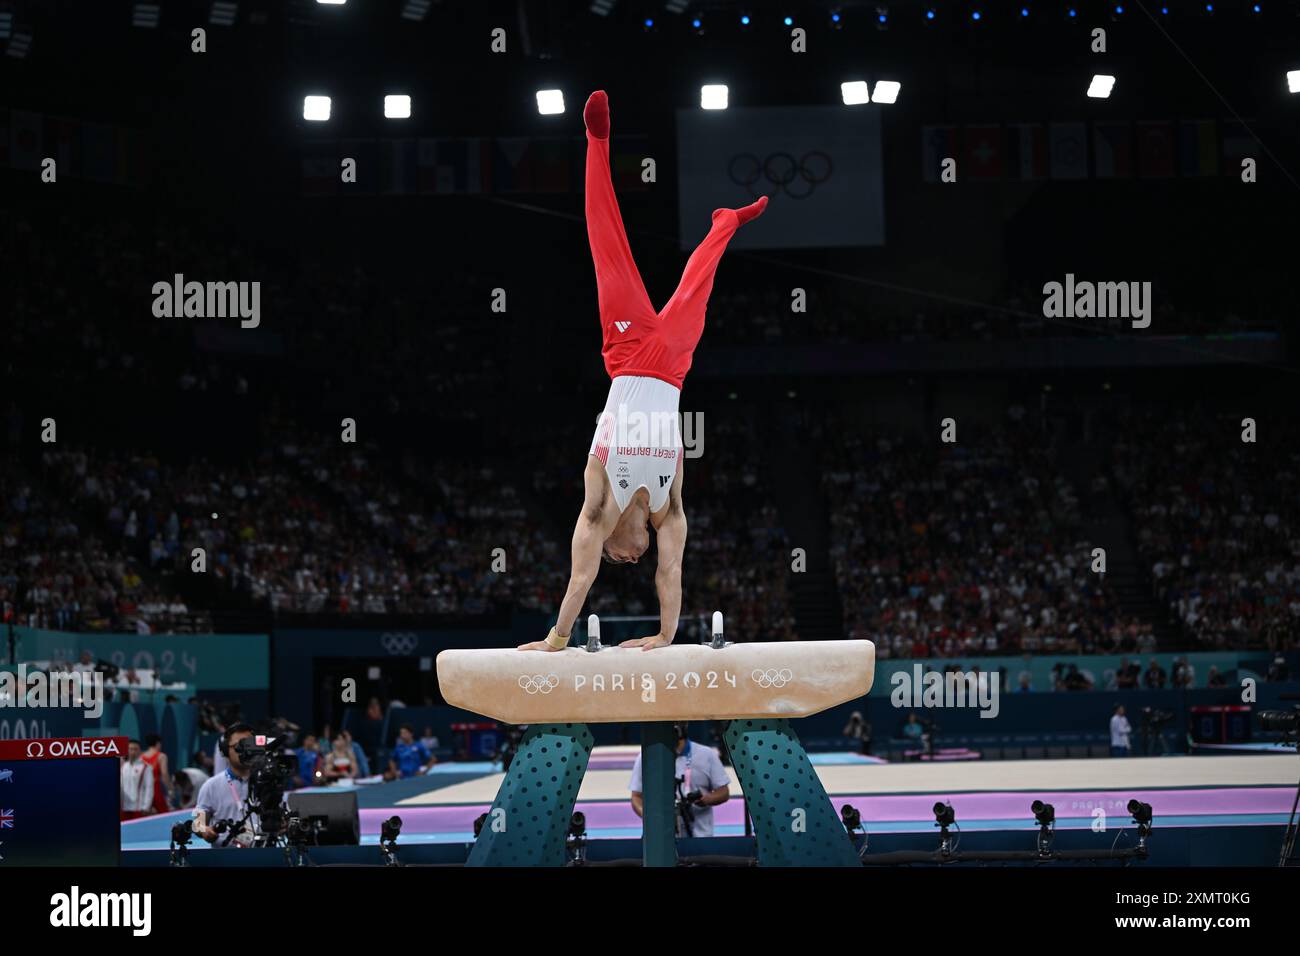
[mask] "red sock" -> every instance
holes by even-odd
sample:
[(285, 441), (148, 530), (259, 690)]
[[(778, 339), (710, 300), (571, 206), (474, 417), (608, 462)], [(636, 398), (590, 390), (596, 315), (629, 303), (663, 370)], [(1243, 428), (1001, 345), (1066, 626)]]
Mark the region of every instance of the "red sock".
[(597, 90), (591, 94), (584, 108), (583, 116), (586, 127), (596, 138), (603, 139), (608, 138), (610, 130), (610, 120), (607, 94), (602, 90)]
[(765, 209), (768, 202), (768, 196), (760, 196), (758, 200), (747, 206), (734, 210), (736, 211), (740, 226), (762, 214)]

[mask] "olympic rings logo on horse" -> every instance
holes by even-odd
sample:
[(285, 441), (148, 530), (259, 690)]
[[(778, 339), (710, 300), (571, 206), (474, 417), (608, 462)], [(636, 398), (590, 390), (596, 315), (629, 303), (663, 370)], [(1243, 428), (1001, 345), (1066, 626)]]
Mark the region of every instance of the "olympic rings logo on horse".
[(559, 677), (553, 673), (548, 675), (523, 675), (518, 678), (518, 685), (529, 694), (534, 695), (538, 693), (548, 694), (561, 683)]
[(763, 670), (755, 669), (750, 676), (761, 688), (778, 687), (783, 687), (793, 679), (792, 671), (788, 668), (776, 669)]

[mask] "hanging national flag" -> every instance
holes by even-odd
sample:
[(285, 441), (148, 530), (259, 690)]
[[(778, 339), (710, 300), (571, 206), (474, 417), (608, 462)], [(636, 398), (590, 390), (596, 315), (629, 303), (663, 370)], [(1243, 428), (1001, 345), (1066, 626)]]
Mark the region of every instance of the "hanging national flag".
[(15, 110), (11, 113), (10, 138), (10, 161), (13, 169), (38, 170), (43, 154), (43, 117), (41, 113)]
[(475, 194), (487, 191), (492, 181), (490, 141), (477, 138), (420, 139), (418, 149), (419, 189), (422, 194)]
[(314, 196), (337, 195), (341, 181), (342, 167), (337, 145), (332, 142), (312, 143), (308, 148), (310, 152), (302, 157), (302, 195)]
[(1048, 162), (1047, 133), (1045, 125), (1041, 123), (1020, 123), (1007, 126), (1007, 163), (1012, 177), (1027, 181), (1047, 179), (1048, 174)]
[(925, 182), (941, 182), (942, 165), (945, 159), (958, 160), (960, 148), (958, 130), (956, 126), (922, 126), (922, 147), (923, 177)]
[(116, 136), (114, 127), (103, 124), (85, 122), (81, 127), (83, 176), (89, 180), (99, 182), (112, 182), (116, 166)]
[(401, 139), (397, 140), (380, 140), (379, 145), (379, 193), (383, 195), (405, 195), (414, 194), (417, 190), (417, 142), (413, 139)]
[(1175, 173), (1175, 133), (1173, 123), (1166, 121), (1139, 121), (1136, 125), (1136, 148), (1139, 176), (1144, 179), (1173, 177)]
[(126, 185), (139, 185), (144, 179), (144, 161), (140, 135), (137, 130), (121, 127), (114, 127), (114, 161), (112, 179), (114, 183)]
[(79, 121), (62, 117), (46, 116), (44, 128), (45, 155), (55, 159), (57, 171), (60, 178), (65, 176), (78, 177), (82, 176), (81, 157), (81, 133)]
[(1240, 177), (1243, 159), (1252, 158), (1258, 162), (1262, 153), (1259, 143), (1251, 132), (1254, 121), (1234, 121), (1223, 121), (1222, 128), (1222, 146), (1223, 174)]
[[(649, 157), (649, 136), (634, 136), (618, 138), (611, 146), (611, 176), (616, 192), (643, 191), (649, 189), (649, 184), (643, 178), (644, 160)], [(585, 137), (584, 144), (577, 148), (585, 150)]]
[(369, 139), (342, 140), (338, 144), (340, 158), (352, 158), (356, 164), (355, 182), (345, 182), (340, 185), (339, 194), (345, 196), (371, 196), (377, 194), (380, 182), (383, 176), (380, 167), (378, 141)]
[(559, 137), (535, 140), (532, 145), (534, 169), (534, 191), (548, 193), (568, 192), (571, 187), (571, 166), (574, 140)]
[(0, 828), (14, 828), (14, 810), (10, 809), (0, 809)]
[(570, 143), (567, 139), (551, 138), (502, 137), (495, 140), (493, 172), (496, 191), (507, 193), (551, 193), (568, 191), (570, 187)]
[(1050, 162), (1051, 178), (1055, 180), (1075, 180), (1088, 178), (1087, 131), (1086, 123), (1081, 122), (1061, 122), (1049, 124)]
[(1132, 126), (1126, 122), (1093, 123), (1094, 174), (1098, 179), (1111, 178), (1132, 178), (1134, 171), (1132, 137)]
[(531, 188), (531, 170), (528, 164), (529, 139), (521, 137), (498, 137), (493, 142), (493, 163), (492, 167), (494, 191), (498, 193), (507, 193), (528, 192)]
[(1215, 120), (1182, 121), (1179, 132), (1179, 146), (1180, 168), (1182, 175), (1186, 177), (1200, 177), (1217, 175), (1218, 169), (1219, 147)]
[(963, 130), (964, 164), (958, 169), (958, 179), (979, 180), (988, 180), (1001, 179), (1003, 174), (1003, 148), (1001, 127), (994, 125), (966, 125)]

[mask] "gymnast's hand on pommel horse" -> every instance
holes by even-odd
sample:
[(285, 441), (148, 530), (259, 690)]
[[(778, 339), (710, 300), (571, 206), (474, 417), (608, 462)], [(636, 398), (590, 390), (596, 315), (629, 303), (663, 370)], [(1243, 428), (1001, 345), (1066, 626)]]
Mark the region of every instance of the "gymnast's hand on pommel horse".
[(678, 417), (680, 391), (704, 328), (706, 307), (719, 261), (736, 229), (764, 212), (767, 196), (741, 209), (714, 209), (711, 230), (688, 259), (680, 284), (662, 311), (654, 311), (631, 253), (611, 179), (609, 153), (610, 116), (606, 93), (595, 91), (584, 108), (587, 143), (585, 183), (585, 213), (598, 290), (603, 360), (612, 381), (605, 408), (599, 417), (584, 472), (585, 497), (572, 538), (570, 581), (554, 626), (545, 640), (520, 645), (520, 650), (561, 651), (568, 645), (571, 631), (603, 559), (610, 564), (635, 564), (649, 547), (650, 527), (657, 535), (656, 587), (660, 603), (660, 633), (622, 643), (647, 650), (672, 644), (677, 629), (681, 603), (681, 575), (686, 536), (686, 519), (682, 504), (683, 454)]

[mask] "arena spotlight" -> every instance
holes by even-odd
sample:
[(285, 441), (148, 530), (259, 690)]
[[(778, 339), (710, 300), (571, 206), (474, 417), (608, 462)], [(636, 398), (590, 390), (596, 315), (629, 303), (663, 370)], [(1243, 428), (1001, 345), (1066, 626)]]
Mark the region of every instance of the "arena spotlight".
[(751, 17), (747, 14), (742, 14), (740, 18), (740, 22), (742, 27), (746, 27), (750, 25), (751, 21)]
[(346, 0), (317, 0), (317, 3), (321, 5), (332, 5), (341, 6), (346, 4)]
[(880, 31), (884, 31), (888, 29), (889, 21), (889, 10), (887, 5), (879, 4), (875, 7), (876, 28)]
[(971, 19), (975, 22), (979, 22), (982, 18), (982, 14), (980, 10), (976, 9), (971, 12)]
[(932, 8), (927, 8), (924, 13), (924, 17), (927, 23), (933, 23), (936, 18), (936, 11)]
[(1115, 84), (1115, 77), (1107, 75), (1102, 75), (1094, 75), (1087, 91), (1087, 96), (1093, 98), (1108, 98)]
[(159, 25), (160, 11), (159, 5), (152, 3), (137, 3), (133, 5), (132, 26), (143, 28), (155, 28)]
[(793, 26), (793, 18), (789, 16), (785, 16), (783, 20), (784, 25), (788, 27)]
[(689, 5), (689, 0), (666, 0), (665, 6), (666, 11), (678, 15), (685, 12)]
[(642, 25), (643, 29), (647, 32), (652, 31), (655, 25), (653, 18), (648, 17), (643, 20)]
[(612, 11), (616, 4), (616, 0), (593, 0), (589, 10), (593, 13), (602, 16), (608, 16)]
[(553, 115), (565, 113), (565, 106), (562, 89), (548, 89), (536, 91), (536, 97), (538, 112), (542, 115)]
[(888, 105), (896, 103), (901, 87), (901, 83), (897, 81), (882, 80), (876, 83), (871, 97), (875, 103)]
[(695, 17), (692, 21), (692, 29), (699, 35), (703, 35), (704, 29), (701, 18)]
[(303, 119), (315, 122), (324, 122), (330, 120), (331, 110), (331, 98), (327, 96), (315, 95), (304, 96), (303, 105)]
[(419, 22), (425, 20), (431, 5), (431, 0), (406, 0), (400, 15), (403, 19)]
[(384, 96), (384, 116), (389, 119), (409, 119), (411, 115), (411, 96), (403, 94), (390, 94)]
[(231, 0), (214, 0), (211, 6), (209, 14), (209, 22), (214, 25), (225, 26), (233, 26), (237, 18), (238, 12), (238, 3)]
[(728, 106), (728, 87), (722, 84), (701, 85), (700, 94), (700, 105), (702, 109), (711, 110), (725, 110)]
[(1286, 75), (1289, 92), (1293, 94), (1300, 93), (1300, 70), (1291, 70)]
[(847, 106), (862, 105), (870, 102), (868, 84), (864, 81), (842, 81), (841, 90), (843, 103)]
[(843, 28), (843, 18), (841, 13), (838, 9), (831, 11), (830, 18), (830, 22), (832, 29), (838, 30)]
[(6, 10), (0, 10), (0, 39), (8, 40), (12, 36), (13, 24), (13, 12)]

